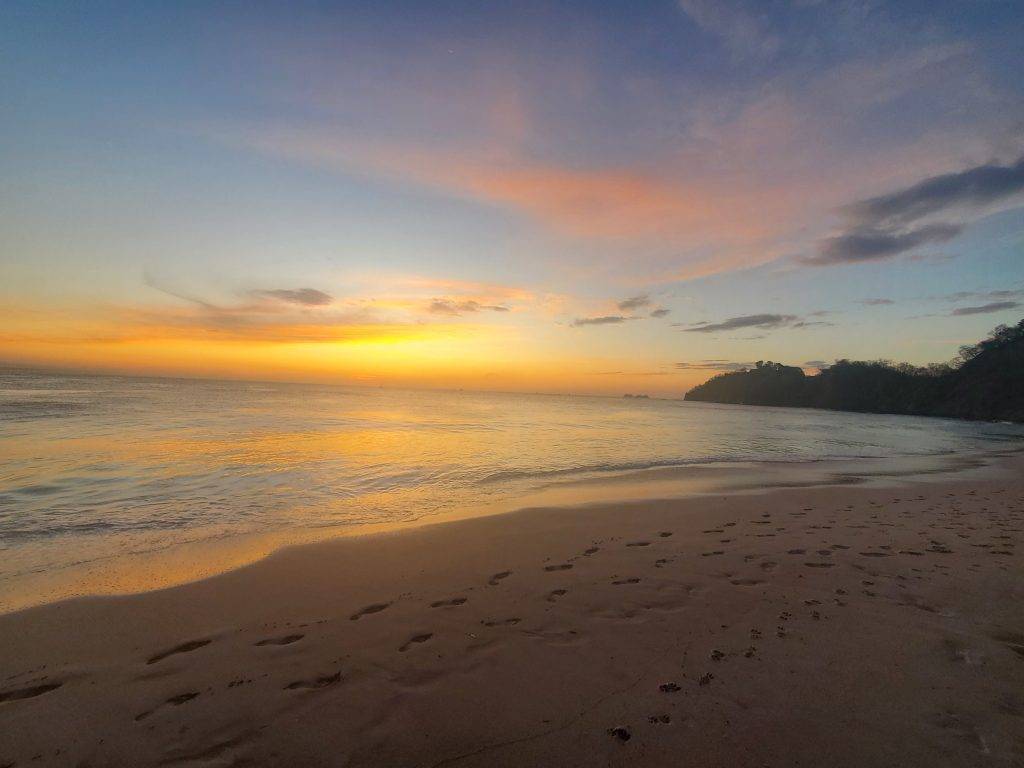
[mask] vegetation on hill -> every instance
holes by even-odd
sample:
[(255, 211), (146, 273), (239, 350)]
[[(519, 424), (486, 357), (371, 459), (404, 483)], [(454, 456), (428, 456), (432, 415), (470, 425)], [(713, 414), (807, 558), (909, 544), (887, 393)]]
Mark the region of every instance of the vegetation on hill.
[(903, 363), (840, 360), (810, 377), (800, 368), (773, 362), (758, 362), (755, 368), (718, 375), (687, 392), (685, 400), (752, 405), (806, 407), (853, 411), (938, 416), (983, 420), (1024, 421), (1024, 324), (1024, 320), (1013, 326), (1000, 326), (978, 344), (961, 347), (958, 356), (949, 363), (918, 367)]

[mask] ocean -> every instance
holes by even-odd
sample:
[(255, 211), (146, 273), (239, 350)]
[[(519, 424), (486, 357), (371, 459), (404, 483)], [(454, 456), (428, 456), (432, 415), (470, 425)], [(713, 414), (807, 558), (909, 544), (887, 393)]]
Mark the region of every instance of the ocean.
[(542, 504), (654, 495), (663, 497), (769, 483), (767, 469), (788, 483), (795, 477), (854, 477), (858, 461), (867, 475), (948, 469), (948, 458), (979, 457), (1024, 447), (1022, 426), (909, 417), (689, 403), (678, 400), (450, 391), (419, 391), (363, 387), (46, 374), (8, 370), (0, 375), (0, 611), (91, 592), (123, 592), (175, 583), (243, 564), (288, 543)]

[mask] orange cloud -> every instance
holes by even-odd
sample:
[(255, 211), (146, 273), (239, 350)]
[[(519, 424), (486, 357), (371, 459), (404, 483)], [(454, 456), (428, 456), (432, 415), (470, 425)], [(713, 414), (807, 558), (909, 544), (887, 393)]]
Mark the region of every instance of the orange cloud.
[(243, 141), (262, 152), (285, 156), (310, 165), (331, 167), (344, 172), (379, 176), (436, 190), (485, 204), (509, 208), (528, 215), (559, 234), (580, 238), (604, 240), (656, 240), (671, 237), (676, 246), (697, 245), (713, 238), (718, 244), (749, 243), (775, 232), (784, 211), (768, 196), (749, 189), (727, 189), (708, 178), (668, 179), (640, 168), (577, 168), (564, 165), (537, 163), (509, 149), (496, 152), (470, 152), (356, 141), (315, 130), (253, 132)]

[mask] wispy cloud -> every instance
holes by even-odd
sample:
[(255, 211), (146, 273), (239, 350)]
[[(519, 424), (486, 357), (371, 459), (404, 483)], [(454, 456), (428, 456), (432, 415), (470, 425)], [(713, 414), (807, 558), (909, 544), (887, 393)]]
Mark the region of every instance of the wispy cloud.
[(798, 321), (799, 317), (795, 315), (775, 314), (757, 314), (733, 317), (717, 323), (699, 323), (683, 329), (688, 332), (705, 333), (712, 333), (749, 328), (772, 329), (788, 326)]
[(1009, 165), (987, 164), (974, 167), (960, 172), (944, 174), (926, 179), (908, 188), (855, 203), (849, 207), (848, 213), (855, 221), (870, 226), (890, 228), (904, 226), (935, 214), (963, 208), (977, 209), (1024, 193), (1024, 157)]
[(817, 255), (803, 259), (806, 264), (821, 266), (886, 259), (907, 252), (925, 244), (946, 242), (957, 236), (963, 229), (962, 225), (937, 223), (905, 232), (895, 232), (872, 228), (856, 229), (824, 241)]
[(483, 311), (500, 312), (509, 312), (510, 308), (504, 305), (486, 305), (474, 300), (457, 300), (449, 298), (435, 298), (428, 303), (427, 311), (433, 314), (457, 316), (467, 313), (474, 313)]
[(1024, 289), (996, 289), (998, 290), (980, 291), (959, 291), (943, 295), (930, 297), (935, 300), (955, 302), (969, 300), (982, 300), (986, 299), (997, 300), (1004, 300), (1024, 297)]
[(252, 295), (259, 298), (267, 298), (287, 303), (308, 306), (326, 306), (333, 302), (332, 296), (320, 290), (309, 288), (301, 288), (299, 289), (267, 289), (250, 291)]
[(769, 58), (779, 50), (782, 40), (772, 32), (767, 21), (753, 10), (745, 7), (736, 0), (679, 0), (679, 6), (700, 28), (720, 39), (736, 59), (752, 57), (759, 58)]
[(650, 313), (650, 317), (655, 318), (662, 318), (668, 316), (672, 310), (665, 308), (655, 308)]
[(679, 362), (675, 363), (675, 367), (680, 370), (699, 371), (733, 372), (737, 371), (746, 370), (754, 367), (756, 363), (750, 362), (739, 362), (715, 359), (690, 362)]
[(837, 324), (829, 321), (813, 321), (803, 320), (795, 322), (790, 325), (791, 328), (798, 329), (820, 327), (835, 327)]
[(617, 305), (619, 309), (625, 312), (632, 311), (649, 306), (651, 303), (651, 299), (647, 294), (642, 294), (619, 301)]
[(886, 306), (895, 304), (894, 300), (886, 298), (868, 298), (860, 301), (859, 303), (866, 306)]
[(963, 307), (952, 310), (950, 316), (963, 316), (994, 313), (1017, 308), (1022, 306), (1020, 302), (1012, 301), (1003, 301), (999, 302), (994, 302), (982, 305)]
[(1009, 165), (987, 164), (973, 167), (963, 171), (930, 177), (910, 186), (891, 193), (862, 200), (845, 207), (842, 212), (847, 222), (839, 234), (821, 241), (817, 254), (802, 259), (807, 264), (821, 266), (888, 259), (929, 244), (946, 242), (958, 236), (972, 220), (995, 205), (1011, 202), (1024, 195), (1024, 157)]
[(601, 316), (578, 318), (572, 322), (573, 327), (591, 326), (620, 324), (636, 318), (630, 316), (614, 315)]

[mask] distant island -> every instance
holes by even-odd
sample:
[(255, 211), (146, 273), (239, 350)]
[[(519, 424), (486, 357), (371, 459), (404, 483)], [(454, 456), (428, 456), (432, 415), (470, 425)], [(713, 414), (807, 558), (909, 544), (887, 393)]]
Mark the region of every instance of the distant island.
[(635, 394), (627, 393), (622, 396), (628, 399), (649, 399), (649, 396), (646, 394)]
[(1023, 320), (1014, 326), (1000, 326), (978, 344), (961, 347), (958, 355), (952, 362), (921, 367), (887, 361), (861, 361), (839, 360), (814, 375), (806, 375), (801, 368), (768, 361), (760, 361), (751, 369), (720, 374), (687, 392), (684, 399), (691, 401), (768, 406), (803, 407), (850, 411), (947, 417), (979, 420), (1024, 422), (1024, 324)]

